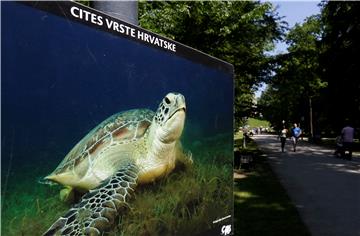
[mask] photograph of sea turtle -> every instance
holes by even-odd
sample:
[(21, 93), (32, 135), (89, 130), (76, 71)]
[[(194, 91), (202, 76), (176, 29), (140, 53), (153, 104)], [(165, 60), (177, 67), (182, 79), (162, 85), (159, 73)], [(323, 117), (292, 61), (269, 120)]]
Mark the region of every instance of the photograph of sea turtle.
[(121, 112), (110, 117), (96, 127), (73, 148), (56, 169), (44, 179), (60, 183), (68, 188), (61, 191), (61, 199), (68, 199), (74, 189), (91, 190), (81, 198), (81, 202), (73, 206), (65, 216), (59, 218), (44, 235), (64, 234), (75, 235), (101, 235), (103, 231), (109, 228), (114, 224), (114, 219), (117, 215), (119, 210), (129, 203), (129, 199), (137, 184), (142, 184), (151, 182), (170, 173), (175, 167), (176, 162), (192, 164), (191, 155), (183, 153), (179, 140), (184, 127), (186, 106), (184, 96), (178, 93), (169, 93), (164, 98), (156, 112), (146, 109), (134, 109), (129, 111)]
[[(220, 235), (222, 227), (232, 227), (233, 207), (233, 67), (227, 63), (171, 40), (176, 45), (177, 51), (173, 52), (133, 39), (109, 30), (71, 18), (70, 7), (83, 8), (80, 4), (71, 1), (52, 4), (45, 2), (9, 2), (3, 2), (1, 8), (2, 18), (1, 107), (1, 234), (9, 236), (28, 235), (82, 235), (86, 233), (112, 236), (125, 235)], [(96, 12), (98, 16), (109, 17), (102, 13)], [(146, 33), (161, 38), (147, 30)], [(145, 30), (135, 26), (136, 30)]]

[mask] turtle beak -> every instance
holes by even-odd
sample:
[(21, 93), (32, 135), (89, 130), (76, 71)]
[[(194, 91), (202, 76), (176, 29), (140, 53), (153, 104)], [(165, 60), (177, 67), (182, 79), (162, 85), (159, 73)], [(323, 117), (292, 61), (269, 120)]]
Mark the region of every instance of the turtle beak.
[(183, 95), (178, 94), (178, 96), (175, 102), (175, 105), (177, 108), (171, 115), (169, 118), (170, 118), (175, 114), (180, 111), (183, 111), (185, 114), (187, 109), (186, 106), (185, 99)]
[(176, 102), (176, 106), (178, 107), (177, 111), (180, 110), (184, 110), (182, 111), (186, 112), (186, 106), (185, 97), (183, 95), (179, 94), (177, 94)]
[(181, 107), (177, 109), (176, 109), (171, 115), (168, 119), (172, 118), (175, 114), (182, 111), (186, 114), (186, 107)]

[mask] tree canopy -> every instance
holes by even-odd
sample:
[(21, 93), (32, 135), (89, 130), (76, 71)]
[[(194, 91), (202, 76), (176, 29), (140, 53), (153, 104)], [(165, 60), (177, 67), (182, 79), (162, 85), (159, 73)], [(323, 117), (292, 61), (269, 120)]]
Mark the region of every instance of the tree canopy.
[(265, 53), (273, 48), (275, 39), (280, 41), (285, 25), (278, 16), (274, 8), (271, 3), (261, 3), (258, 1), (206, 1), (148, 2), (139, 2), (139, 22), (142, 27), (158, 33), (226, 61), (234, 65), (235, 73), (235, 117), (237, 126), (240, 125), (242, 118), (250, 115), (252, 111), (254, 95), (254, 90), (259, 83), (265, 81), (269, 76), (271, 72), (271, 57)]
[(321, 77), (328, 82), (328, 86), (324, 91), (320, 101), (322, 108), (320, 111), (324, 121), (323, 128), (327, 130), (333, 128), (337, 131), (347, 120), (354, 126), (360, 128), (360, 82), (359, 78), (360, 70), (360, 60), (356, 59), (360, 56), (360, 4), (357, 2), (328, 2), (323, 8), (322, 17), (324, 28), (322, 43), (323, 50), (319, 62), (322, 69)]
[(320, 51), (318, 46), (321, 34), (320, 20), (320, 16), (313, 16), (308, 18), (302, 25), (297, 24), (290, 30), (286, 36), (286, 40), (289, 46), (288, 53), (284, 54), (278, 55), (275, 61), (274, 75), (267, 90), (259, 101), (259, 107), (267, 118), (272, 121), (273, 125), (278, 126), (282, 125), (282, 119), (290, 123), (291, 121), (295, 122), (304, 121), (309, 111), (306, 107), (308, 107), (313, 99), (319, 96), (319, 91), (328, 84), (319, 77), (319, 65), (318, 60)]
[[(277, 56), (275, 63), (275, 72), (267, 89), (259, 100), (259, 107), (262, 111), (264, 116), (268, 119), (277, 127), (281, 126), (281, 121), (294, 122), (302, 122), (303, 128), (310, 132), (310, 124), (314, 125), (314, 134), (327, 133), (338, 133), (346, 120), (359, 128), (360, 106), (360, 82), (356, 77), (360, 69), (359, 60), (354, 60), (359, 52), (359, 37), (360, 33), (359, 16), (359, 10), (360, 4), (352, 2), (323, 2), (321, 10), (321, 14), (309, 17), (304, 23), (295, 25), (286, 35), (286, 40), (289, 46), (287, 53)], [(309, 117), (313, 118), (311, 123)]]

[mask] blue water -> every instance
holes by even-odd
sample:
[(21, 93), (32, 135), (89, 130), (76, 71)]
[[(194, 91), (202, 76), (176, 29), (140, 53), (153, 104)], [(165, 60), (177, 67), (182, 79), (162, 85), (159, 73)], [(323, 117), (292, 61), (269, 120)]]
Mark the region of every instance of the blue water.
[[(233, 110), (232, 74), (176, 55), (98, 30), (15, 2), (2, 2), (1, 23), (2, 34), (1, 47), (2, 56), (1, 65), (1, 160), (2, 194), (3, 200), (10, 187), (22, 181), (27, 181), (30, 189), (36, 183), (36, 179), (47, 174), (53, 170), (76, 143), (92, 129), (112, 114), (134, 108), (147, 108), (155, 110), (167, 92), (179, 92), (184, 95), (187, 103), (187, 112), (186, 125), (182, 139), (187, 148), (199, 147), (202, 140), (211, 139), (203, 144), (202, 149), (206, 150), (206, 143), (224, 148), (228, 154), (232, 152)], [(211, 137), (219, 137), (223, 141), (226, 135), (226, 146)]]
[(2, 175), (14, 172), (17, 166), (38, 167), (42, 165), (55, 167), (71, 148), (90, 130), (109, 116), (117, 112), (135, 108), (148, 108), (155, 110), (166, 93), (174, 91), (182, 93), (186, 97), (188, 111), (187, 115), (185, 135), (194, 141), (202, 137), (232, 132), (232, 108), (233, 104), (232, 75), (216, 69), (133, 41), (96, 30), (82, 24), (65, 20), (60, 17), (13, 2), (2, 3), (2, 87), (1, 91), (2, 107), (1, 147), (2, 157)]

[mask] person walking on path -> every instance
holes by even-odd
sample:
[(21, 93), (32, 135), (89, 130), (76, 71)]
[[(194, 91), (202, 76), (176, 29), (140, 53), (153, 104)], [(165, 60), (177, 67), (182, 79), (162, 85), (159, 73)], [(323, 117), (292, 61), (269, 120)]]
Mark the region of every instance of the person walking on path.
[(284, 151), (285, 146), (288, 130), (284, 127), (286, 126), (284, 126), (280, 133), (279, 138), (280, 136), (281, 145), (281, 149), (283, 153)]
[(296, 123), (294, 123), (294, 126), (291, 131), (292, 131), (292, 137), (293, 147), (293, 151), (296, 152), (296, 148), (298, 140), (302, 132), (300, 128), (298, 127)]
[(342, 148), (342, 157), (345, 157), (345, 152), (348, 151), (349, 153), (348, 159), (351, 159), (352, 157), (352, 147), (354, 139), (354, 128), (348, 125), (347, 125), (342, 129), (341, 134), (343, 147)]

